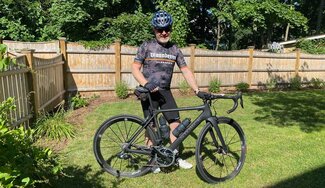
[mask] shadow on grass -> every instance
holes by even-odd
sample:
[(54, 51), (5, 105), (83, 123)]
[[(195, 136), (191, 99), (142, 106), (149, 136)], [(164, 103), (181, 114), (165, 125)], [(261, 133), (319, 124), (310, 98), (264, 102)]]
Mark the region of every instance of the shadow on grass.
[[(65, 176), (64, 176), (57, 180), (55, 185), (54, 186), (54, 187), (61, 188), (69, 188), (73, 187), (84, 188), (104, 188), (106, 187), (104, 181), (105, 181), (100, 175), (106, 172), (101, 171), (98, 171), (94, 173), (92, 172), (91, 167), (92, 166), (88, 165), (83, 167), (75, 166), (69, 166), (64, 169)], [(120, 183), (124, 181), (124, 179), (120, 180), (118, 179), (114, 179), (116, 180), (111, 181), (111, 186), (109, 187), (117, 187), (121, 184)]]
[(300, 175), (298, 175), (289, 179), (284, 180), (275, 184), (276, 185), (266, 186), (269, 188), (293, 188), (291, 187), (298, 188), (307, 188), (305, 187), (312, 188), (316, 188), (325, 187), (325, 166), (323, 166), (321, 167), (304, 173)]
[(252, 94), (252, 103), (260, 107), (257, 111), (255, 111), (256, 116), (255, 120), (267, 123), (267, 124), (274, 125), (281, 127), (290, 126), (298, 124), (302, 131), (308, 132), (319, 131), (325, 128), (325, 90), (319, 90), (315, 91), (281, 92), (264, 93)]

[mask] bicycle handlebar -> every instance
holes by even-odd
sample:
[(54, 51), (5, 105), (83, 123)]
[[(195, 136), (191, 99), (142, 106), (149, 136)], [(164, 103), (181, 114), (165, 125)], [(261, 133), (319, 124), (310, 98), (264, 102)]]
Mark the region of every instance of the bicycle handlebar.
[[(232, 99), (234, 103), (233, 107), (227, 111), (228, 114), (233, 113), (231, 112), (235, 111), (238, 106), (238, 99), (240, 100), (240, 104), (243, 109), (244, 107), (243, 105), (242, 92), (237, 92), (237, 94), (235, 95), (214, 94), (203, 92), (199, 92), (199, 93), (197, 96), (205, 101), (210, 100), (210, 101), (216, 99)], [(145, 88), (140, 86), (141, 87), (137, 87), (136, 90), (135, 94), (142, 100), (146, 100), (148, 92), (149, 94), (150, 92), (149, 90)]]
[(240, 100), (240, 104), (243, 109), (244, 107), (243, 105), (242, 92), (239, 92), (235, 95), (230, 95), (218, 94), (214, 94), (202, 92), (200, 96), (200, 94), (197, 96), (204, 100), (208, 100), (221, 99), (232, 99), (234, 103), (233, 107), (227, 111), (228, 114), (233, 113), (231, 112), (235, 111), (238, 106), (238, 99)]

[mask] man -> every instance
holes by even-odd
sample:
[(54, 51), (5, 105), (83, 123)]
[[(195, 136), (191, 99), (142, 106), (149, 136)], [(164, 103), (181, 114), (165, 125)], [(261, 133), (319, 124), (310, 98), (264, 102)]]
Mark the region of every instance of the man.
[[(154, 14), (151, 22), (155, 36), (155, 39), (143, 43), (139, 48), (133, 63), (132, 66), (132, 74), (139, 84), (150, 90), (152, 98), (154, 103), (154, 107), (163, 109), (178, 108), (170, 89), (174, 66), (176, 63), (190, 87), (198, 94), (199, 90), (193, 74), (186, 64), (183, 54), (175, 44), (170, 43), (170, 40), (172, 29), (173, 20), (170, 14), (164, 11), (159, 11)], [(171, 132), (179, 125), (180, 121), (179, 112), (165, 112), (164, 116), (169, 124), (171, 130), (170, 133), (170, 141), (173, 142), (177, 139)], [(140, 101), (146, 118), (149, 114), (149, 101)], [(180, 167), (186, 169), (190, 169), (193, 165), (184, 160), (180, 159), (178, 161)], [(161, 170), (156, 168), (154, 172)], [(141, 67), (143, 70), (141, 73)]]

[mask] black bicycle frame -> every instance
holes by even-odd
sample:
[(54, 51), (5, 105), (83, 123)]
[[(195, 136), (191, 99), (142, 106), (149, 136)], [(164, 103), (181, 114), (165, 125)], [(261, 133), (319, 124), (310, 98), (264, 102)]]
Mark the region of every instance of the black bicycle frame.
[[(212, 116), (212, 114), (209, 103), (206, 101), (204, 101), (204, 104), (200, 106), (188, 107), (184, 107), (172, 109), (154, 109), (152, 103), (151, 97), (149, 93), (148, 95), (148, 99), (150, 104), (149, 114), (150, 114), (145, 120), (144, 125), (143, 123), (143, 128), (146, 128), (150, 123), (154, 119), (155, 124), (157, 128), (158, 136), (161, 139), (161, 133), (160, 135), (159, 125), (157, 119), (157, 115), (164, 112), (183, 111), (188, 111), (195, 110), (202, 111), (202, 112), (195, 120), (190, 123), (185, 130), (169, 147), (169, 149), (173, 150), (177, 148), (190, 134), (194, 129), (198, 127), (201, 122), (205, 120), (211, 123), (215, 130), (225, 151), (226, 152), (227, 152), (227, 148), (220, 130), (218, 126), (216, 125), (218, 124), (217, 117)], [(211, 135), (213, 140), (216, 145), (216, 139), (214, 135)], [(160, 142), (161, 145), (161, 140), (159, 140), (155, 142)], [(137, 134), (133, 136), (137, 137), (139, 135)], [(130, 141), (134, 140), (131, 137)], [(138, 133), (139, 133), (143, 130), (141, 129)]]

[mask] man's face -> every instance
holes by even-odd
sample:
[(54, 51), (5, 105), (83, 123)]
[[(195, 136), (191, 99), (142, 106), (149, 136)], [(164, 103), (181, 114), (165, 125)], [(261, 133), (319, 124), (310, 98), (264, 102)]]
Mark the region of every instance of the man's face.
[(166, 28), (162, 29), (154, 29), (154, 31), (156, 38), (157, 39), (159, 43), (164, 44), (165, 44), (170, 40), (171, 28)]

